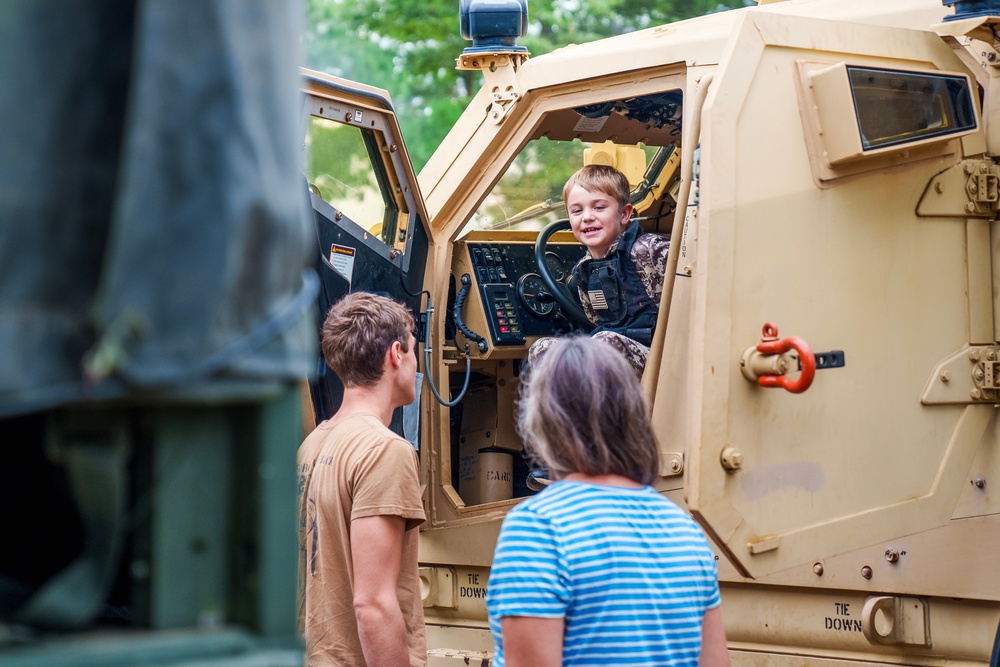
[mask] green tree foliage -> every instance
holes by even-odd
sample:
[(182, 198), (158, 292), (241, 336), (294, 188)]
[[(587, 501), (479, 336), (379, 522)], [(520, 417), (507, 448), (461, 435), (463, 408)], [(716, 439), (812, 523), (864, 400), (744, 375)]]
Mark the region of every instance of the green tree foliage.
[[(455, 59), (468, 44), (459, 34), (458, 0), (308, 0), (305, 35), (306, 65), (311, 68), (378, 86), (391, 92), (414, 167), (420, 169), (460, 115), (481, 83), (480, 73), (454, 70)], [(586, 42), (725, 9), (752, 4), (753, 0), (529, 0), (529, 34), (519, 42), (537, 56), (568, 44)]]

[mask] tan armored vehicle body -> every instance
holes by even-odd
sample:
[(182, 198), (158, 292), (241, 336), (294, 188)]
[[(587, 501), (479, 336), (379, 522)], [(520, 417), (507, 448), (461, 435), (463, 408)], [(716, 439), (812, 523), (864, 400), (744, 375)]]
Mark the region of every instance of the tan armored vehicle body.
[(540, 336), (570, 334), (574, 317), (554, 292), (582, 251), (568, 234), (539, 231), (561, 217), (561, 183), (585, 161), (613, 164), (630, 176), (640, 225), (672, 238), (667, 280), (644, 381), (661, 446), (659, 489), (693, 513), (717, 548), (727, 634), (734, 665), (987, 664), (1000, 618), (1000, 439), (996, 415), (1000, 402), (1000, 246), (996, 232), (1000, 171), (991, 155), (1000, 152), (1000, 89), (991, 86), (997, 60), (988, 16), (943, 22), (954, 11), (935, 0), (794, 0), (716, 14), (530, 58), (513, 48), (463, 53), (459, 67), (483, 70), (484, 86), (415, 182), (385, 93), (320, 75), (307, 75), (306, 107), (312, 150), (339, 132), (360, 133), (377, 175), (372, 181), (339, 193), (320, 184), (343, 165), (309, 163), (321, 240), (340, 289), (370, 289), (393, 293), (427, 316), (423, 353), (430, 387), (421, 397), (419, 445), (428, 521), (420, 539), (430, 662), (436, 666), (490, 658), (484, 600), (495, 539), (504, 513), (526, 494), (522, 444), (512, 425), (520, 368), (530, 344)]

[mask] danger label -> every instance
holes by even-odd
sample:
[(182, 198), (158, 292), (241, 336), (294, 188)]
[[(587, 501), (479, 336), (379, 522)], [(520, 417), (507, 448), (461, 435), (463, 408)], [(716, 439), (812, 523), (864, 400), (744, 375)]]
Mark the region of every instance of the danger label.
[(349, 283), (349, 289), (352, 282), (353, 272), (355, 262), (356, 250), (355, 248), (332, 244), (329, 258), (330, 264), (335, 271)]

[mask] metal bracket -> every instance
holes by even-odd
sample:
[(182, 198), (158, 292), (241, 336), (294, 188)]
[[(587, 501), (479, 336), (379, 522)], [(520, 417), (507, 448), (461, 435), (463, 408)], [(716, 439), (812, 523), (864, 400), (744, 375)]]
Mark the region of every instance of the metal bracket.
[(681, 452), (661, 452), (660, 457), (660, 468), (659, 472), (660, 476), (665, 477), (677, 476), (683, 474), (684, 470), (684, 454)]
[(917, 206), (917, 215), (924, 217), (955, 217), (966, 218), (975, 217), (994, 218), (1000, 209), (1000, 166), (988, 160), (965, 160), (935, 175), (928, 184)]
[(487, 111), (487, 117), (495, 124), (501, 123), (506, 115), (523, 94), (516, 75), (517, 68), (528, 58), (528, 53), (484, 53), (480, 54), (463, 54), (456, 62), (456, 70), (482, 70), (491, 98), (491, 103)]
[[(1000, 17), (994, 16), (978, 16), (935, 24), (929, 27), (939, 35), (966, 36), (988, 44), (996, 44), (996, 34), (995, 30), (1000, 21)], [(994, 59), (990, 58), (991, 66)]]
[(926, 405), (944, 404), (1000, 403), (1000, 346), (967, 346), (957, 353), (941, 362), (934, 370), (921, 397), (921, 402)]
[(875, 596), (867, 598), (862, 611), (862, 630), (865, 637), (874, 644), (891, 645), (931, 646), (929, 608), (923, 599), (914, 597)]

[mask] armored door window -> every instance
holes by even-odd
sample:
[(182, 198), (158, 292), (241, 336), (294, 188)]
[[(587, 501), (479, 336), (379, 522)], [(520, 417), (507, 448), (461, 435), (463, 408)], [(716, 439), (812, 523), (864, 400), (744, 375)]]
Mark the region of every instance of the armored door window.
[(339, 212), (389, 245), (393, 245), (392, 234), (398, 215), (398, 207), (386, 191), (386, 176), (377, 154), (377, 141), (372, 130), (355, 127), (312, 115), (307, 138), (309, 153), (306, 170), (311, 190)]

